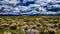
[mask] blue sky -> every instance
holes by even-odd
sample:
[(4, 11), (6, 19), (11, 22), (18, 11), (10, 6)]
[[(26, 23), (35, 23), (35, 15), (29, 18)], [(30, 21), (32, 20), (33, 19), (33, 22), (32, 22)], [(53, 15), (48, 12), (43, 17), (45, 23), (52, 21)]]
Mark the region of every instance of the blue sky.
[(1, 15), (5, 14), (3, 15), (7, 14), (8, 15), (9, 14), (14, 15), (18, 15), (23, 14), (21, 15), (25, 14), (29, 14), (27, 15), (31, 14), (29, 15), (36, 14), (34, 15), (39, 14), (40, 15), (41, 14), (48, 15), (52, 14), (53, 15), (60, 14), (60, 0), (0, 0), (0, 13)]

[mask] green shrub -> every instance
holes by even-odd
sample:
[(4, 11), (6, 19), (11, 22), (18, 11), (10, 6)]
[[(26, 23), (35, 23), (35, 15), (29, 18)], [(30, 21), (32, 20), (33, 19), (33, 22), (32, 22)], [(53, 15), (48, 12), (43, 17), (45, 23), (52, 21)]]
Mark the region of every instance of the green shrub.
[(15, 25), (13, 26), (11, 26), (10, 29), (12, 30), (16, 30), (17, 28), (17, 26)]

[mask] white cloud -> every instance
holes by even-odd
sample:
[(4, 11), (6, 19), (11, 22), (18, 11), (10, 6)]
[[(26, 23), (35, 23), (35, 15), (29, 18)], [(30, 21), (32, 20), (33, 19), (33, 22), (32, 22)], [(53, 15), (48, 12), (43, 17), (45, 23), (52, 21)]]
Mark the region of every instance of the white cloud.
[(36, 9), (37, 9), (41, 6), (40, 5), (36, 4), (30, 4), (28, 7), (33, 10)]
[(28, 0), (28, 1), (32, 2), (30, 1), (36, 1), (34, 0)]
[(20, 2), (16, 0), (4, 0), (0, 2), (3, 4), (11, 4), (15, 5)]
[[(31, 4), (28, 6), (19, 6), (21, 5), (17, 6), (15, 5), (18, 3), (20, 3), (20, 1), (18, 0), (19, 1), (15, 0), (2, 0), (4, 1), (0, 1), (0, 4), (3, 4), (1, 5), (0, 6), (0, 10), (2, 7), (5, 7), (4, 11), (8, 11), (12, 10), (10, 14), (12, 14), (14, 11), (14, 15), (15, 13), (18, 14), (20, 12), (25, 12), (20, 14), (38, 14), (36, 13), (45, 14), (56, 14), (60, 13), (60, 10), (59, 12), (47, 11), (46, 9), (48, 8), (49, 9), (53, 8), (52, 7), (52, 6), (56, 8), (60, 8), (60, 5), (56, 3), (59, 3), (60, 1), (60, 0), (59, 1), (53, 0), (35, 0), (37, 1), (33, 0), (23, 0), (22, 4), (23, 3), (35, 1), (35, 4)], [(31, 10), (29, 9), (33, 10), (31, 12), (27, 12), (27, 10)], [(15, 7), (11, 6), (8, 4), (11, 4), (15, 6), (17, 7)], [(47, 6), (47, 8), (45, 8), (42, 6)], [(52, 3), (52, 5), (49, 5), (49, 3)], [(38, 10), (39, 11), (36, 10), (37, 8)], [(54, 4), (53, 5), (53, 3), (54, 3)], [(5, 13), (4, 12), (4, 14), (5, 14)]]
[(40, 12), (40, 14), (56, 14), (58, 13), (54, 12), (48, 11), (50, 12)]
[(56, 12), (54, 12), (48, 11), (50, 12), (46, 12), (46, 14), (56, 14)]
[(26, 6), (17, 6), (18, 9), (22, 11), (24, 11), (28, 9), (28, 7)]
[(39, 12), (46, 12), (47, 10), (45, 8), (39, 7)]
[(52, 6), (55, 6), (53, 7), (60, 8), (60, 5), (57, 4)]
[(23, 0), (23, 3), (25, 3), (29, 0)]
[(36, 0), (23, 0), (23, 4), (24, 3), (35, 1)]

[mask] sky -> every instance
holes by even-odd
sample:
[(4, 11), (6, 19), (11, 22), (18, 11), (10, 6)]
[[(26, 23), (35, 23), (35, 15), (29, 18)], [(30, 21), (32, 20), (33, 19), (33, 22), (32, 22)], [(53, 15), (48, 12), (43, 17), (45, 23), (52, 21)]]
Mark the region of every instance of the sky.
[(0, 15), (9, 15), (7, 14), (15, 15), (25, 15), (23, 14), (33, 15), (36, 14), (34, 15), (38, 14), (41, 15), (39, 14), (49, 15), (53, 15), (60, 14), (60, 0), (0, 0)]

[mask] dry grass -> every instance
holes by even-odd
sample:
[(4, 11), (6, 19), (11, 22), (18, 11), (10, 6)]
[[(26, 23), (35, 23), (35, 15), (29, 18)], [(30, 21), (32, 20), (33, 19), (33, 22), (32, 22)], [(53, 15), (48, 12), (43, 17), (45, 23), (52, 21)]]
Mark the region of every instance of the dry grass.
[[(6, 31), (12, 32), (12, 34), (16, 33), (17, 34), (25, 34), (24, 28), (25, 29), (26, 28), (33, 28), (38, 31), (39, 31), (39, 34), (50, 34), (52, 34), (48, 32), (51, 31), (49, 30), (54, 31), (55, 34), (60, 34), (60, 26), (59, 28), (60, 24), (60, 17), (58, 16), (13, 16), (15, 17), (11, 16), (0, 16), (0, 25), (8, 26), (2, 29), (0, 27), (1, 31), (0, 29), (0, 34), (3, 34), (5, 30)], [(14, 28), (11, 29), (12, 25)], [(31, 27), (31, 26), (32, 26), (33, 27)], [(42, 32), (43, 32), (44, 33), (42, 33)], [(52, 33), (53, 33), (53, 32), (52, 31)]]

